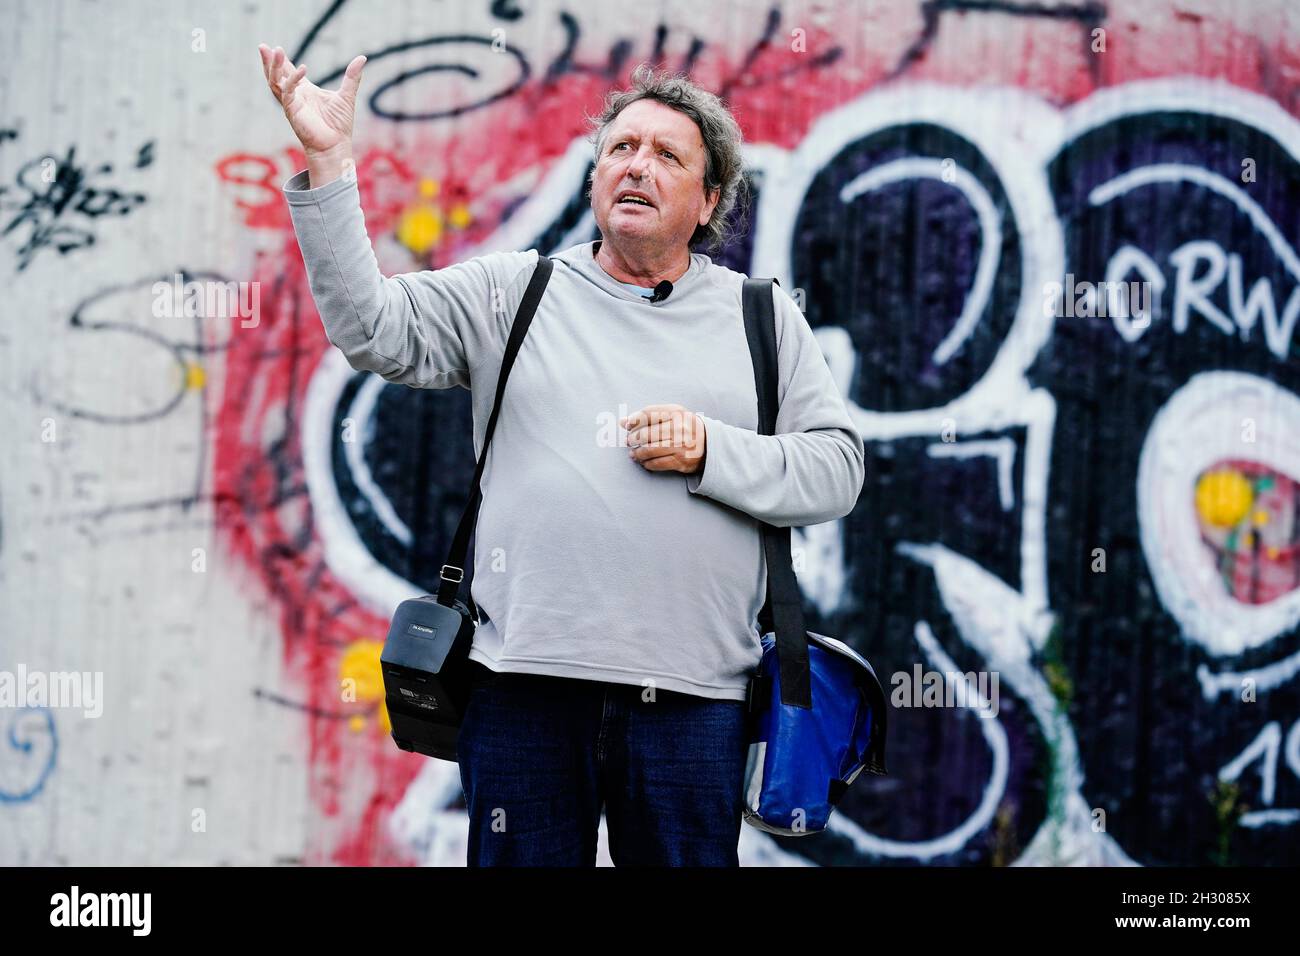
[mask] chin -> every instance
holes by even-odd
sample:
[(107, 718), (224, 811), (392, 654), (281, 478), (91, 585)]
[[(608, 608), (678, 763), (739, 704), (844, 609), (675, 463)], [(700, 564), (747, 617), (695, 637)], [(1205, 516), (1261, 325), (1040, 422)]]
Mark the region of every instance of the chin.
[(635, 239), (643, 239), (656, 235), (655, 230), (634, 224), (625, 224), (621, 225), (613, 225), (610, 230), (613, 235), (620, 238)]

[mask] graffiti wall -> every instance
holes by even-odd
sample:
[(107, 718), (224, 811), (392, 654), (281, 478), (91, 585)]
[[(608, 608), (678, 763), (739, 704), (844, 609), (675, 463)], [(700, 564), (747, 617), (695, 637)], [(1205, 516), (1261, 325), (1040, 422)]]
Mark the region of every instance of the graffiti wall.
[(369, 231), (385, 273), (437, 268), (498, 248), (553, 251), (597, 235), (583, 192), (590, 156), (583, 117), (643, 59), (685, 71), (729, 100), (747, 136), (748, 228), (714, 259), (795, 290), (867, 444), (867, 476), (858, 507), (845, 519), (793, 533), (811, 629), (846, 639), (896, 684), (924, 671), (951, 688), (992, 673), (999, 697), (931, 707), (894, 695), (888, 777), (859, 777), (822, 836), (784, 839), (744, 827), (742, 861), (786, 865), (1297, 864), (1300, 850), (1300, 11), (1282, 0), (1037, 3), (932, 0), (868, 3), (335, 2), (89, 6), (70, 2), (6, 5), (0, 159), (4, 459), (0, 459), (0, 863), (462, 864), (466, 821), (456, 765), (398, 751), (389, 736), (378, 663), (388, 616), (398, 601), (432, 589), (472, 477), (469, 392), (409, 389), (351, 369), (323, 335), (279, 187), (306, 163), (262, 77), (256, 43), (281, 44), (318, 85), (334, 87), (351, 57), (367, 54), (357, 133), (359, 183)]

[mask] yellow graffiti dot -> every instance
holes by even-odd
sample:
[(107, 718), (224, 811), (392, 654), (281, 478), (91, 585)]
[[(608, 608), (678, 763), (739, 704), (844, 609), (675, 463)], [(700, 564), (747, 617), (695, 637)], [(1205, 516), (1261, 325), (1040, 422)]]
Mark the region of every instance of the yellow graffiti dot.
[(1279, 550), (1276, 546), (1271, 546), (1267, 549), (1266, 553), (1269, 560), (1276, 560), (1279, 555)]
[(355, 733), (361, 732), (365, 726), (365, 719), (360, 715), (354, 715), (349, 720), (348, 724), (351, 731)]
[(1252, 519), (1253, 523), (1256, 527), (1267, 525), (1269, 518), (1269, 513), (1263, 509), (1259, 509), (1254, 512)]
[(206, 373), (204, 368), (200, 365), (193, 363), (188, 363), (185, 369), (185, 387), (190, 390), (198, 390), (203, 388), (206, 383)]
[(468, 207), (463, 204), (459, 204), (450, 210), (448, 217), (451, 224), (454, 228), (463, 229), (469, 225), (472, 219)]
[(441, 213), (436, 208), (429, 206), (421, 206), (404, 212), (399, 220), (396, 231), (397, 237), (400, 242), (418, 255), (422, 255), (438, 244), (443, 232), (443, 221)]
[(1195, 492), (1195, 506), (1200, 517), (1207, 523), (1217, 527), (1226, 528), (1236, 525), (1246, 516), (1253, 502), (1253, 490), (1248, 480), (1238, 471), (1230, 469), (1206, 473), (1198, 480)]
[(384, 697), (381, 663), (383, 642), (368, 640), (360, 640), (353, 643), (346, 648), (339, 664), (339, 675), (340, 681), (351, 679), (355, 682), (356, 701), (367, 703), (380, 700)]
[(426, 178), (421, 181), (418, 188), (421, 196), (427, 199), (432, 199), (436, 197), (440, 190), (439, 183), (435, 180)]

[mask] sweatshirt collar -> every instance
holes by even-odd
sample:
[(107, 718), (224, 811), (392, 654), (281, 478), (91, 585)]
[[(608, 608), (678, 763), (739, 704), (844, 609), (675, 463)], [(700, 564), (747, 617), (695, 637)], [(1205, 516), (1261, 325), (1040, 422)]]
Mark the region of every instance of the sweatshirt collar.
[[(631, 301), (644, 301), (645, 296), (629, 288), (605, 271), (595, 257), (600, 238), (575, 245), (556, 253), (555, 257), (570, 263), (589, 279), (612, 295)], [(680, 297), (700, 280), (710, 262), (709, 257), (692, 251), (687, 271), (673, 285), (674, 297), (680, 301)]]

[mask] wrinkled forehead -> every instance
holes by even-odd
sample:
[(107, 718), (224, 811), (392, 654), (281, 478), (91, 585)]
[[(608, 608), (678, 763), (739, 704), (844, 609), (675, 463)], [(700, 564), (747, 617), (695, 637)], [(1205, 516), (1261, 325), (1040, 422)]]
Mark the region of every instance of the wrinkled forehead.
[(613, 136), (631, 136), (642, 139), (648, 138), (673, 147), (684, 154), (697, 154), (703, 151), (703, 141), (698, 127), (690, 117), (680, 111), (656, 101), (643, 99), (635, 102), (622, 110), (607, 127), (602, 142), (608, 144)]

